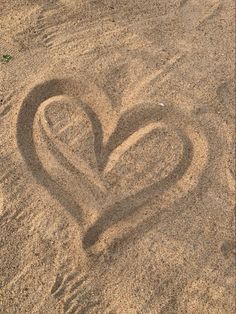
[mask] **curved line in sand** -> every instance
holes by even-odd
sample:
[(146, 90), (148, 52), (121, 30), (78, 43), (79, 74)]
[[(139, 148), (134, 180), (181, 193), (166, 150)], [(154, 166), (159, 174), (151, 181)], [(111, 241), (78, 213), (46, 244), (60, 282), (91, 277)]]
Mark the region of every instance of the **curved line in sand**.
[[(182, 177), (178, 180), (174, 186), (164, 192), (161, 198), (161, 208), (165, 208), (171, 205), (178, 199), (185, 196), (191, 190), (196, 186), (196, 181), (200, 176), (203, 169), (208, 159), (208, 144), (205, 138), (198, 135), (193, 129), (189, 128), (187, 134), (193, 142), (193, 158), (190, 166)], [(103, 239), (103, 241), (97, 243), (99, 245), (94, 247), (96, 253), (97, 253), (111, 245), (114, 240), (118, 238), (123, 237), (126, 233), (135, 228), (140, 224), (140, 222), (145, 220), (149, 217), (153, 215), (153, 213), (142, 210), (142, 212), (139, 212), (131, 217), (126, 221), (121, 222), (109, 229), (102, 235), (101, 240)]]
[(161, 123), (150, 123), (135, 132), (126, 139), (118, 146), (112, 151), (108, 158), (108, 160), (105, 168), (104, 171), (105, 174), (112, 170), (115, 165), (116, 165), (120, 158), (130, 147), (134, 145), (139, 141), (146, 135), (157, 128), (164, 127)]
[(144, 209), (140, 210), (142, 206), (154, 200), (159, 200), (159, 207), (163, 209), (185, 195), (194, 188), (201, 173), (208, 159), (208, 143), (203, 133), (188, 125), (183, 131), (177, 130), (184, 144), (184, 149), (183, 158), (171, 173), (165, 178), (159, 182), (153, 184), (151, 187), (145, 188), (132, 197), (129, 197), (107, 210), (87, 232), (83, 240), (84, 247), (91, 250), (95, 254), (99, 254), (110, 246), (116, 238), (121, 238), (140, 224), (150, 217), (154, 215), (157, 209)]
[(37, 183), (45, 187), (48, 192), (60, 202), (63, 207), (67, 209), (70, 214), (74, 217), (77, 222), (81, 223), (82, 215), (81, 217), (82, 210), (71, 194), (64, 190), (56, 181), (52, 179), (39, 158), (36, 149), (34, 140), (33, 127), (35, 116), (40, 105), (42, 103), (49, 98), (60, 95), (65, 93), (65, 87), (69, 82), (65, 80), (54, 79), (37, 85), (31, 90), (21, 105), (17, 119), (16, 132), (17, 143), (20, 152), (28, 169), (32, 174)]
[(103, 147), (101, 161), (101, 170), (104, 170), (111, 154), (124, 142), (137, 131), (153, 123), (160, 123), (164, 114), (164, 110), (159, 105), (153, 104), (144, 109), (137, 106), (137, 105), (126, 111), (126, 113), (121, 115), (115, 126), (114, 130), (105, 146)]
[(53, 97), (46, 101), (41, 104), (38, 111), (40, 118), (39, 122), (42, 129), (50, 142), (54, 145), (53, 150), (56, 155), (62, 160), (64, 165), (68, 167), (71, 171), (77, 173), (81, 173), (87, 177), (91, 183), (95, 184), (102, 192), (106, 192), (105, 186), (99, 176), (99, 174), (92, 170), (85, 161), (80, 158), (77, 154), (75, 154), (68, 149), (68, 146), (61, 141), (57, 139), (55, 135), (51, 131), (46, 120), (45, 114), (45, 110), (51, 101), (55, 101), (65, 99), (71, 101), (73, 100), (67, 96), (56, 96), (58, 97)]

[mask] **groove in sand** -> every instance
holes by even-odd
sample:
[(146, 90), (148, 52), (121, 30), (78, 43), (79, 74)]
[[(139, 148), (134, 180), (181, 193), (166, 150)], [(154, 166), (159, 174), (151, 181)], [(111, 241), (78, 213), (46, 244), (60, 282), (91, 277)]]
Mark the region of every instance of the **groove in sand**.
[[(121, 196), (120, 201), (112, 203), (103, 209), (95, 222), (86, 222), (84, 228), (83, 245), (85, 249), (93, 248), (95, 244), (104, 248), (115, 238), (120, 236), (133, 227), (128, 223), (131, 216), (134, 220), (134, 225), (141, 223), (147, 217), (141, 209), (144, 204), (156, 199), (162, 200), (166, 194), (169, 198), (168, 204), (173, 202), (189, 191), (196, 182), (205, 164), (207, 157), (201, 158), (197, 148), (200, 142), (193, 139), (202, 133), (200, 129), (193, 130), (194, 138), (187, 130), (187, 126), (193, 123), (184, 116), (173, 109), (167, 110), (155, 104), (144, 112), (134, 105), (123, 113), (113, 128), (114, 130), (105, 146), (103, 144), (103, 135), (101, 121), (89, 105), (80, 104), (90, 120), (94, 135), (95, 152), (98, 163), (98, 172), (94, 172), (81, 158), (70, 150), (68, 146), (60, 141), (52, 132), (47, 122), (44, 114), (51, 101), (67, 99), (69, 101), (74, 102), (73, 98), (66, 96), (68, 82), (60, 80), (54, 80), (35, 87), (23, 103), (18, 120), (18, 130), (17, 134), (19, 148), (22, 154), (35, 177), (53, 195), (76, 217), (84, 210), (72, 195), (51, 178), (47, 170), (46, 164), (42, 163), (37, 153), (33, 134), (34, 124), (36, 123), (38, 130), (48, 144), (50, 151), (71, 174), (81, 173), (104, 193), (110, 195), (100, 178), (99, 172), (106, 174), (116, 165), (120, 158), (127, 150), (132, 149), (133, 145), (155, 129), (166, 127), (172, 129), (182, 141), (184, 150), (182, 158), (172, 171), (163, 179), (143, 188), (133, 195), (126, 197)], [(207, 143), (203, 142), (203, 150), (207, 153)], [(32, 108), (29, 115), (25, 114), (28, 106)], [(99, 241), (103, 238), (106, 238), (111, 233), (110, 240)], [(190, 176), (192, 184), (186, 181)], [(151, 211), (148, 216), (156, 214)], [(197, 166), (197, 159), (200, 166)]]

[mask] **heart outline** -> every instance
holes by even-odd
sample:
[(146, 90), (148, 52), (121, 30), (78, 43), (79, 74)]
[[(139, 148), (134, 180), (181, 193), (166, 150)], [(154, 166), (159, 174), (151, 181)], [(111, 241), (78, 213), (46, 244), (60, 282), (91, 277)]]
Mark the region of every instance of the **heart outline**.
[[(48, 189), (50, 193), (54, 195), (61, 203), (64, 207), (68, 206), (68, 197), (65, 202), (62, 194), (63, 194), (59, 186), (60, 194), (54, 192), (58, 189), (58, 185), (52, 179), (47, 177), (47, 174), (37, 155), (36, 149), (34, 145), (32, 126), (34, 122), (35, 116), (41, 104), (48, 99), (62, 94), (65, 95), (66, 86), (71, 84), (71, 82), (66, 80), (59, 80), (55, 79), (35, 86), (23, 102), (18, 116), (17, 127), (17, 141), (22, 155), (27, 164), (37, 181)], [(101, 235), (104, 231), (101, 227), (103, 221), (115, 210), (111, 208), (106, 211), (106, 215), (95, 224), (96, 228), (93, 226), (87, 230), (83, 238), (84, 249), (87, 249), (93, 246), (98, 240)], [(80, 206), (72, 201), (69, 206), (72, 210), (72, 214), (77, 220), (82, 218), (75, 213), (74, 210), (78, 213), (78, 207)], [(148, 199), (144, 198), (139, 204), (135, 204), (135, 200), (128, 202), (134, 210), (142, 205)], [(112, 219), (112, 226), (119, 221), (123, 220), (124, 216), (120, 216)], [(30, 115), (26, 115), (27, 112), (30, 106), (32, 107), (32, 103), (35, 103)], [(108, 152), (112, 147), (112, 141), (107, 142)], [(30, 149), (26, 149), (25, 143), (28, 139)], [(207, 143), (203, 139), (203, 146), (207, 147)], [(153, 194), (156, 189), (154, 184), (152, 192)], [(116, 130), (120, 128), (120, 124), (118, 122)], [(127, 205), (127, 199), (125, 199), (123, 207), (125, 208), (125, 202)], [(106, 230), (110, 228), (111, 224), (105, 227)], [(205, 159), (204, 164), (207, 158), (207, 154), (202, 158)], [(193, 131), (196, 136), (199, 131)], [(114, 134), (117, 136), (116, 132), (112, 133), (114, 139)], [(187, 137), (184, 139), (189, 143)], [(100, 150), (104, 150), (104, 148), (99, 147)], [(120, 135), (118, 131), (118, 139)], [(119, 140), (115, 142), (119, 144)], [(187, 162), (187, 169), (189, 165)], [(190, 161), (193, 158), (189, 158)]]

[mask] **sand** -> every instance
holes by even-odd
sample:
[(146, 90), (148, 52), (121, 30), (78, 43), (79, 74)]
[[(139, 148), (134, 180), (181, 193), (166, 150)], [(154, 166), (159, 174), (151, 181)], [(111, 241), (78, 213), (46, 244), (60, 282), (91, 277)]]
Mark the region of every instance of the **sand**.
[(10, 54), (14, 59), (0, 65), (0, 313), (39, 313), (43, 314), (72, 313), (154, 313), (169, 314), (176, 313), (235, 313), (235, 246), (234, 231), (235, 183), (234, 124), (235, 120), (234, 45), (234, 1), (230, 0), (144, 0), (124, 1), (40, 0), (0, 0), (0, 55)]

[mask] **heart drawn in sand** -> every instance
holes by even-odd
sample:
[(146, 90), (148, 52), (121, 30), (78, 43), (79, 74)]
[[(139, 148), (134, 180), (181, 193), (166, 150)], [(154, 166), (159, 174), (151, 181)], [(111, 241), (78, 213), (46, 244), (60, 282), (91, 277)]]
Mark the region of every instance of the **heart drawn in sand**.
[[(169, 205), (184, 195), (194, 187), (207, 159), (207, 143), (197, 123), (175, 109), (168, 106), (162, 107), (158, 103), (133, 105), (118, 112), (104, 108), (97, 110), (97, 106), (84, 101), (77, 95), (67, 96), (67, 84), (60, 81), (54, 80), (36, 87), (24, 103), (19, 114), (18, 125), (26, 124), (28, 133), (18, 129), (18, 143), (22, 153), (35, 176), (75, 217), (75, 210), (82, 215), (78, 218), (83, 230), (83, 248), (101, 251), (111, 244), (114, 239), (119, 238), (153, 215), (159, 210)], [(34, 92), (38, 96), (32, 115), (28, 120), (23, 116), (31, 101), (35, 101)], [(146, 206), (152, 201), (158, 201), (156, 206)], [(28, 149), (25, 147), (28, 134)]]

